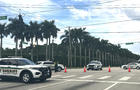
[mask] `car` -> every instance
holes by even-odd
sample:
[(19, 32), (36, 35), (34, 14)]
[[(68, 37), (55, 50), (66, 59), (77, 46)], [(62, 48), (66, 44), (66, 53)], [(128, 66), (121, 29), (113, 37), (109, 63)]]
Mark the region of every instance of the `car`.
[(31, 82), (35, 79), (39, 79), (40, 81), (44, 81), (48, 78), (51, 78), (52, 73), (50, 68), (46, 66), (37, 65), (33, 62), (32, 61), (25, 58), (0, 58), (0, 77), (3, 81), (4, 80), (8, 78), (19, 78), (22, 82), (26, 83), (30, 83)]
[(131, 69), (135, 69), (139, 70), (140, 68), (140, 64), (136, 62), (132, 62), (125, 65), (122, 65), (121, 68), (125, 69), (125, 70), (129, 68), (130, 66)]
[(102, 70), (102, 63), (100, 61), (92, 60), (87, 66), (87, 70)]
[[(43, 65), (47, 66), (51, 68), (51, 70), (55, 70), (55, 63), (52, 61), (38, 61), (37, 64), (42, 65)], [(57, 71), (60, 72), (62, 71), (60, 70), (64, 70), (64, 66), (62, 64), (58, 64), (57, 67)]]

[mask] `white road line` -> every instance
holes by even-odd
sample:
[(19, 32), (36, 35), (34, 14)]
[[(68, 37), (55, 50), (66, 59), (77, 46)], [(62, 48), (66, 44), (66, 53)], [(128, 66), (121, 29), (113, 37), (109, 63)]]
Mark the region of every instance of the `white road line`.
[(61, 78), (66, 78), (75, 77), (77, 75), (72, 75), (63, 77)]
[(131, 78), (132, 77), (128, 77), (126, 76), (119, 79), (120, 80), (125, 81)]
[(29, 90), (39, 90), (39, 89), (51, 86), (55, 86), (61, 84), (68, 82), (68, 81), (69, 80), (58, 83), (51, 84), (39, 87), (28, 89)]
[(114, 86), (118, 84), (119, 83), (115, 83), (110, 86), (104, 89), (104, 90), (108, 90), (112, 88)]
[[(64, 80), (71, 81), (84, 82), (93, 82), (106, 83), (117, 83), (121, 84), (119, 83), (128, 84), (135, 84), (133, 85), (137, 84), (135, 85), (140, 85), (140, 82), (126, 82), (122, 81), (124, 82), (116, 81), (104, 81), (92, 80), (84, 80), (80, 79), (82, 80), (76, 79), (66, 79)], [(54, 80), (63, 80), (61, 79), (51, 79)]]
[(99, 79), (106, 79), (112, 77), (110, 76), (105, 76), (98, 78)]
[(52, 78), (55, 77), (59, 77), (63, 75), (54, 75), (56, 76), (52, 76)]
[(85, 79), (93, 76), (94, 75), (86, 75), (88, 76), (78, 77), (81, 79)]

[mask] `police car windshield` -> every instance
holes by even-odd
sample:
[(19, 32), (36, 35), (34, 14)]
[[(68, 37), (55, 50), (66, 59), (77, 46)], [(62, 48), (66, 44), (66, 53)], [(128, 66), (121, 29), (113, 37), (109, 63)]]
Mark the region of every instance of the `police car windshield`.
[(89, 63), (100, 64), (100, 62), (92, 61)]
[(23, 59), (18, 61), (18, 65), (35, 65), (35, 63), (27, 59)]

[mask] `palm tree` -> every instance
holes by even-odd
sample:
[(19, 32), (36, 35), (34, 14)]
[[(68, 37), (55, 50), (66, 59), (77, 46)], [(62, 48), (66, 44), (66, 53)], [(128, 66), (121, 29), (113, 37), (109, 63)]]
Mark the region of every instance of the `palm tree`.
[[(70, 41), (74, 46), (75, 44), (75, 51), (74, 49), (75, 53), (76, 56), (76, 47), (78, 43), (80, 45), (79, 49), (80, 47), (79, 51), (80, 49), (80, 67), (81, 65), (81, 56), (82, 58), (81, 52), (81, 48), (84, 37), (87, 37), (85, 36), (89, 35), (89, 33), (85, 31), (84, 32), (85, 28), (77, 28), (79, 29), (75, 28), (73, 29), (68, 30), (70, 31), (66, 30), (65, 33), (65, 35), (63, 35), (62, 34), (61, 39), (64, 39), (61, 41), (67, 40), (68, 42), (70, 38), (72, 40)], [(76, 59), (75, 57), (75, 61), (76, 63)], [(70, 53), (70, 50), (69, 51)], [(69, 60), (68, 61), (69, 63)]]
[(3, 37), (5, 36), (5, 32), (6, 24), (4, 23), (5, 24), (0, 24), (0, 36), (1, 40), (0, 49), (0, 59), (2, 56), (2, 49)]
[(68, 58), (68, 67), (70, 64), (70, 60), (69, 56), (70, 58), (69, 54), (70, 56), (69, 51), (70, 53), (69, 48), (69, 38), (70, 34), (68, 33), (71, 33), (67, 30), (64, 31), (65, 34), (60, 37), (61, 40), (62, 38), (61, 44), (66, 46), (68, 50), (68, 56), (67, 54)]
[[(49, 44), (50, 44), (50, 39), (52, 35), (53, 38), (57, 37), (57, 33), (60, 30), (55, 26), (55, 21), (47, 21), (46, 19), (44, 22), (41, 23), (41, 31), (43, 33), (43, 38), (45, 38), (46, 39), (46, 61), (48, 59), (48, 40), (49, 40)], [(49, 59), (50, 59), (50, 51), (49, 51)], [(49, 50), (50, 50), (50, 49)]]
[(9, 23), (7, 26), (7, 31), (5, 32), (9, 32), (11, 34), (11, 38), (14, 38), (14, 40), (16, 44), (15, 52), (15, 56), (17, 56), (18, 44), (18, 40), (19, 40), (23, 41), (24, 39), (25, 23), (23, 22), (22, 15), (19, 15), (19, 19), (15, 18), (14, 19), (12, 18), (8, 20), (12, 23)]
[(80, 50), (79, 48), (80, 56), (80, 68), (82, 63), (81, 61), (82, 57), (82, 53), (81, 48), (82, 50), (82, 45), (84, 38), (85, 37), (89, 35), (89, 33), (84, 30), (87, 28), (77, 28), (79, 29), (75, 28), (74, 31), (75, 29), (75, 35), (78, 36), (74, 38), (78, 40), (75, 40), (79, 42), (79, 46)]
[(25, 35), (24, 35), (27, 41), (31, 41), (31, 47), (30, 45), (31, 49), (31, 60), (33, 60), (33, 55), (34, 57), (33, 52), (33, 41), (34, 37), (38, 45), (38, 38), (40, 38), (40, 36), (42, 41), (41, 33), (39, 30), (40, 26), (36, 21), (34, 22), (30, 21), (29, 24), (29, 26), (27, 26), (27, 31), (26, 29)]
[[(38, 59), (38, 50), (39, 52), (38, 43), (39, 38), (42, 42), (43, 41), (43, 37), (42, 34), (40, 26), (41, 28), (41, 24), (37, 24), (39, 23), (36, 21), (34, 22), (30, 22), (31, 27), (30, 30), (32, 32), (34, 33), (32, 33), (34, 38), (35, 38), (35, 42), (37, 43), (37, 61)], [(33, 54), (33, 50), (32, 48), (32, 52)], [(31, 37), (32, 39), (32, 34)], [(31, 33), (30, 32), (30, 34), (31, 34)], [(33, 44), (33, 43), (32, 42), (32, 44)]]

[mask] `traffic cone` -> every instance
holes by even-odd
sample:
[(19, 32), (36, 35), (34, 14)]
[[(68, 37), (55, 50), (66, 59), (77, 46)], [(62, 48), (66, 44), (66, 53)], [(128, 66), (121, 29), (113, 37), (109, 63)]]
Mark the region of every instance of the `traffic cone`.
[(129, 65), (128, 72), (131, 72), (131, 69)]
[(66, 73), (67, 72), (66, 65), (65, 68), (64, 72)]
[(109, 67), (108, 72), (111, 72), (111, 69), (109, 64)]
[(84, 65), (84, 72), (86, 72), (86, 67)]

